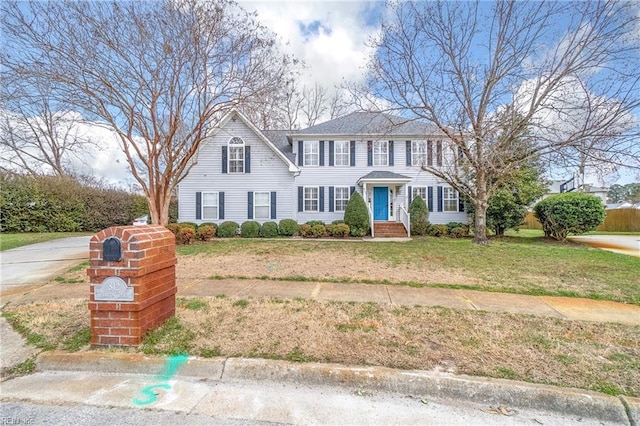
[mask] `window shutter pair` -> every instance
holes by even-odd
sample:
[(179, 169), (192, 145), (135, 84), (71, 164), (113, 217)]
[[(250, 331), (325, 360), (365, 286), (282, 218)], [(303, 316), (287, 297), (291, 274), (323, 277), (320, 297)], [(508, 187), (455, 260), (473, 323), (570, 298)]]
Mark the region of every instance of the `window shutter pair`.
[[(196, 220), (202, 220), (202, 192), (196, 192)], [(224, 192), (218, 192), (218, 219), (224, 219)]]
[[(276, 219), (277, 210), (276, 201), (277, 196), (275, 190), (270, 193), (270, 219)], [(247, 198), (247, 207), (248, 205), (247, 218), (249, 219), (253, 219), (254, 205), (254, 192), (249, 190)]]
[[(367, 141), (367, 166), (373, 166), (373, 141)], [(388, 141), (388, 162), (389, 166), (394, 166), (394, 141)]]
[[(302, 186), (298, 186), (298, 212), (303, 212), (304, 208), (304, 187)], [(318, 191), (319, 193), (319, 212), (324, 212), (324, 187), (320, 186)]]
[[(251, 162), (250, 161), (250, 146), (244, 146), (244, 173), (250, 173)], [(222, 173), (227, 175), (228, 171), (228, 146), (222, 146)]]

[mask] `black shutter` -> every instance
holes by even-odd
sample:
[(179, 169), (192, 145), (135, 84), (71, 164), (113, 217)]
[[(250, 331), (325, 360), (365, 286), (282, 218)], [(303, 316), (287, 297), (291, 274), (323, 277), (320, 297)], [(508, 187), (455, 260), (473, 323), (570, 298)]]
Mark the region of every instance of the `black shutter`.
[(218, 195), (218, 205), (219, 213), (218, 218), (221, 219), (225, 219), (224, 208), (225, 207), (224, 202), (224, 192), (219, 192)]
[(334, 194), (334, 186), (330, 186), (329, 189), (329, 212), (334, 212), (334, 199), (335, 201)]
[(373, 164), (373, 142), (371, 141), (367, 141), (367, 166), (372, 166)]
[(354, 141), (350, 141), (350, 165), (351, 167), (355, 167), (356, 163), (356, 157), (355, 159), (356, 151), (356, 142)]
[(408, 192), (407, 194), (408, 198), (408, 201), (407, 210), (411, 204), (412, 200), (412, 194), (413, 196), (412, 190), (412, 186), (408, 186), (407, 188)]
[(433, 166), (433, 144), (431, 140), (430, 140), (428, 141), (427, 142), (427, 165), (429, 166)]
[(250, 157), (250, 146), (246, 146), (245, 149), (245, 168), (244, 172), (246, 173), (250, 173), (250, 164), (251, 166)]
[(222, 146), (222, 173), (225, 174), (227, 173), (227, 167), (228, 163), (227, 156), (227, 146)]
[(298, 166), (303, 166), (304, 162), (304, 151), (303, 153), (304, 147), (304, 142), (302, 141), (298, 141)]
[(200, 192), (196, 192), (196, 207), (195, 205), (196, 211), (195, 217), (197, 221), (198, 220), (202, 219), (202, 193)]
[(443, 210), (443, 190), (442, 186), (438, 186), (437, 189), (437, 197), (438, 195), (437, 204), (438, 212), (442, 212)]
[(319, 210), (320, 212), (324, 212), (324, 188), (325, 187), (321, 186), (319, 188)]
[(434, 211), (433, 206), (433, 187), (430, 186), (428, 187), (427, 188), (428, 208), (429, 212), (433, 212)]
[(465, 211), (464, 206), (464, 200), (462, 196), (461, 196), (459, 192), (458, 191), (459, 202), (458, 204), (459, 212), (463, 212)]
[(319, 166), (324, 166), (324, 141), (319, 141)]
[(275, 195), (278, 194), (274, 191), (272, 191), (270, 195), (271, 197), (271, 204), (270, 209), (271, 207), (271, 213), (270, 218), (272, 219), (276, 219), (277, 215), (277, 211), (276, 200), (277, 196)]
[(254, 193), (251, 191), (250, 191), (246, 194), (248, 194), (247, 201), (248, 208), (247, 213), (247, 218), (249, 219), (253, 219), (253, 206), (254, 196), (253, 198)]
[(388, 162), (389, 166), (393, 166), (394, 164), (394, 141), (390, 140), (388, 144), (388, 153), (389, 157), (388, 158)]
[(412, 142), (410, 141), (406, 141), (406, 165), (408, 166), (412, 166)]
[(300, 186), (298, 186), (298, 212), (302, 212), (303, 211), (304, 195), (304, 187)]
[(350, 192), (349, 196), (350, 196), (356, 191), (356, 187), (355, 186), (351, 186), (350, 188)]
[(436, 142), (436, 150), (437, 164), (438, 166), (442, 166), (443, 159), (442, 144), (442, 140), (441, 142), (440, 140)]
[(334, 141), (329, 141), (329, 166), (334, 166)]

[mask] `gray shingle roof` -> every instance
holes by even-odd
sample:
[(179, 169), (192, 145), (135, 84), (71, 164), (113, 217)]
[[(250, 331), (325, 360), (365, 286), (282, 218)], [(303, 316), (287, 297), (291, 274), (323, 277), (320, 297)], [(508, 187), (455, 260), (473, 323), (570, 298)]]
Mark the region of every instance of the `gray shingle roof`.
[(416, 120), (411, 120), (379, 112), (356, 112), (295, 132), (300, 134), (345, 135), (359, 135), (374, 134), (397, 135), (412, 135), (435, 134), (441, 133), (435, 127), (423, 122)]
[(400, 179), (411, 180), (410, 177), (395, 173), (387, 171), (373, 171), (362, 177), (358, 180), (363, 180), (378, 179), (382, 180), (389, 179)]
[(271, 141), (290, 161), (295, 162), (295, 155), (292, 150), (292, 147), (289, 142), (287, 135), (292, 133), (292, 131), (286, 130), (261, 130), (261, 133)]

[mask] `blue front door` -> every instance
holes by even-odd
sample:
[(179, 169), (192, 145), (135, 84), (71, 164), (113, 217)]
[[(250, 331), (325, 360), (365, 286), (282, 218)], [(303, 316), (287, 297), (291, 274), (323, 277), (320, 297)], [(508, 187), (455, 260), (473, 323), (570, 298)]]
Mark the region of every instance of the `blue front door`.
[(374, 220), (388, 220), (388, 187), (374, 187), (374, 192), (373, 196), (374, 200), (373, 204), (374, 204), (373, 210)]

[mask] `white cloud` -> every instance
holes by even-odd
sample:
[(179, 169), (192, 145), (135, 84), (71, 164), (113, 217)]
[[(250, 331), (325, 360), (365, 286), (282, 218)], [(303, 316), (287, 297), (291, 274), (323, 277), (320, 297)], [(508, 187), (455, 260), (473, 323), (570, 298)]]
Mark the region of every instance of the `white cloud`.
[(312, 85), (317, 83), (329, 88), (339, 84), (344, 80), (358, 82), (362, 81), (364, 74), (364, 68), (371, 51), (366, 45), (367, 40), (378, 30), (377, 22), (374, 17), (375, 9), (383, 4), (378, 2), (348, 1), (262, 1), (240, 0), (239, 4), (248, 11), (256, 11), (261, 22), (279, 36), (287, 52), (304, 61), (308, 68), (301, 78), (301, 84)]

